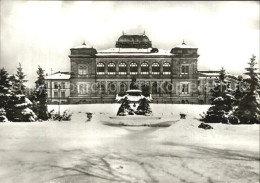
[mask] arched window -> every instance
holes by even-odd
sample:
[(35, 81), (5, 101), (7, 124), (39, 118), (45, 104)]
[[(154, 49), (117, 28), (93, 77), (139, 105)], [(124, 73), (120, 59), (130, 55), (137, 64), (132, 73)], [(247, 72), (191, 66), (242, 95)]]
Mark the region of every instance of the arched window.
[(170, 63), (167, 62), (163, 64), (163, 74), (166, 75), (170, 75), (171, 73), (171, 67)]
[(159, 75), (160, 73), (160, 67), (159, 63), (155, 62), (152, 64), (152, 74), (155, 75)]
[(130, 64), (130, 75), (136, 75), (138, 72), (138, 68), (137, 63), (133, 62)]
[(97, 64), (97, 75), (104, 75), (105, 73), (105, 67), (104, 63), (101, 63), (101, 62)]
[(122, 62), (119, 64), (119, 75), (126, 75), (127, 73), (127, 68), (126, 63)]
[(114, 63), (112, 62), (111, 61), (108, 65), (108, 75), (115, 75), (116, 71), (116, 67)]
[(79, 72), (78, 70), (79, 75), (86, 75), (87, 73), (87, 67), (85, 66), (79, 66)]
[(144, 75), (148, 75), (149, 73), (149, 65), (147, 63), (143, 62), (141, 65), (141, 74)]

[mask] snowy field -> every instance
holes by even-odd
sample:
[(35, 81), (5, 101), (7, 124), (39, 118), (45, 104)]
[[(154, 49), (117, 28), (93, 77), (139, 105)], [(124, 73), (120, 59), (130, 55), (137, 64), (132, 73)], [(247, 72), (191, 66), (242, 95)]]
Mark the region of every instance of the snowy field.
[[(202, 105), (150, 104), (154, 116), (160, 116), (162, 121), (172, 121), (172, 125), (168, 127), (125, 127), (107, 126), (102, 123), (116, 119), (109, 118), (115, 116), (120, 104), (87, 104), (85, 105), (61, 105), (61, 111), (68, 110), (73, 112), (72, 120), (60, 122), (56, 121), (25, 123), (0, 123), (0, 182), (7, 183), (79, 183), (92, 182), (96, 183), (111, 182), (133, 182), (148, 183), (152, 182), (173, 183), (221, 183), (244, 183), (248, 182), (257, 183), (259, 179), (259, 125), (236, 125), (210, 124), (215, 129), (207, 130), (198, 128), (200, 114), (210, 106)], [(93, 112), (92, 122), (86, 122), (86, 112)], [(180, 111), (187, 114), (187, 119), (180, 119)], [(58, 110), (58, 105), (52, 105), (48, 108)], [(141, 122), (135, 119), (135, 123)]]

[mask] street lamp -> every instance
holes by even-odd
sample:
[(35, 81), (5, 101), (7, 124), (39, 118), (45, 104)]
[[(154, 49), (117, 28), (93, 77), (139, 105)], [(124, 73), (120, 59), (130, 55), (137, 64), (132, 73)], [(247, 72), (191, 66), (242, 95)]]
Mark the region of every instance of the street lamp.
[(207, 76), (205, 82), (204, 94), (205, 100), (205, 104), (207, 104)]
[(58, 86), (58, 95), (59, 99), (58, 106), (58, 113), (60, 117), (60, 102), (61, 94), (60, 93), (61, 87), (60, 83)]

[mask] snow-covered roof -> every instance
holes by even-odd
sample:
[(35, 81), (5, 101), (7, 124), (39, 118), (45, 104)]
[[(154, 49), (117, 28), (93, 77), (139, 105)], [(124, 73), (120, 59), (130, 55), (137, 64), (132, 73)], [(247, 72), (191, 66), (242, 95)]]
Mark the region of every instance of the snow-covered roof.
[(59, 80), (60, 79), (61, 80), (70, 79), (70, 74), (59, 73), (59, 72), (54, 74), (46, 76), (45, 75), (45, 79), (48, 80), (55, 79)]
[(77, 46), (71, 49), (76, 49), (89, 48), (93, 48), (91, 46), (83, 44), (84, 45)]
[(108, 55), (139, 55), (145, 55), (149, 54), (154, 55), (173, 55), (170, 52), (162, 49), (158, 49), (158, 52), (151, 52), (152, 48), (145, 49), (131, 48), (110, 48), (106, 50), (99, 50), (97, 54), (96, 54), (97, 56)]
[(175, 46), (175, 48), (186, 48), (195, 49), (197, 48), (189, 45), (183, 44)]

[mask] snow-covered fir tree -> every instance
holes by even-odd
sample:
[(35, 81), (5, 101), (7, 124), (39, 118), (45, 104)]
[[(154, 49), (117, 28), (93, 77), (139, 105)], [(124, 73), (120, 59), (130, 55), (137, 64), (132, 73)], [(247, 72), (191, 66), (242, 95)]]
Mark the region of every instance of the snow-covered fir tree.
[(7, 116), (10, 121), (19, 122), (31, 122), (36, 121), (37, 117), (34, 112), (30, 109), (30, 105), (31, 105), (26, 99), (25, 95), (21, 94), (16, 94), (14, 93), (10, 98), (10, 99), (9, 103), (10, 107), (8, 111)]
[(244, 95), (244, 83), (243, 78), (242, 76), (238, 76), (237, 81), (236, 88), (234, 92), (233, 91), (233, 95), (235, 99), (234, 106), (238, 106), (241, 100)]
[(253, 55), (249, 63), (249, 67), (245, 68), (246, 70), (245, 76), (246, 75), (249, 77), (245, 79), (245, 81), (249, 86), (245, 92), (244, 96), (241, 100), (239, 104), (237, 109), (236, 114), (240, 121), (240, 123), (252, 124), (253, 123), (260, 123), (260, 98), (257, 89), (260, 87), (259, 70), (256, 66), (257, 64), (256, 60), (256, 56)]
[(20, 94), (25, 94), (26, 85), (25, 87), (24, 83), (26, 82), (25, 78), (26, 76), (23, 71), (23, 69), (21, 65), (21, 63), (19, 63), (19, 67), (18, 65), (16, 73), (17, 74), (13, 75), (13, 89), (15, 93)]
[(220, 122), (227, 123), (228, 121), (228, 117), (232, 111), (233, 109), (234, 98), (231, 94), (231, 88), (229, 83), (226, 78), (226, 73), (224, 69), (222, 68), (219, 76), (216, 80), (215, 83), (215, 87), (211, 90), (212, 94), (212, 101), (211, 106), (207, 112), (204, 119), (205, 122)]
[(139, 103), (139, 106), (137, 108), (136, 114), (141, 115), (150, 115), (152, 113), (149, 103), (148, 99), (146, 99), (145, 97), (141, 99)]
[[(35, 121), (36, 116), (31, 109), (27, 108), (29, 107), (28, 101), (27, 103), (23, 94), (19, 94), (21, 93), (20, 88), (16, 85), (13, 84), (10, 80), (11, 80), (7, 72), (3, 68), (1, 71), (0, 95), (1, 105), (0, 109), (2, 107), (5, 111), (1, 113), (5, 113), (7, 118), (11, 121)], [(14, 76), (12, 80), (13, 82), (15, 77)]]
[(37, 81), (35, 82), (36, 84), (35, 90), (32, 97), (34, 101), (33, 101), (36, 106), (33, 107), (34, 113), (35, 111), (39, 119), (46, 120), (48, 119), (47, 101), (47, 90), (45, 82), (44, 74), (44, 70), (39, 66), (37, 71), (38, 77)]
[(126, 97), (122, 99), (122, 102), (117, 113), (117, 115), (121, 116), (132, 115), (134, 114), (134, 112), (130, 105), (129, 101), (127, 97)]
[(9, 102), (11, 95), (12, 97), (13, 92), (11, 91), (12, 83), (10, 80), (10, 78), (8, 72), (3, 68), (1, 69), (0, 70), (0, 108), (6, 109), (4, 110), (7, 111), (9, 106), (8, 102)]
[(12, 95), (12, 93), (11, 88), (12, 84), (10, 80), (8, 72), (3, 68), (1, 69), (0, 70), (0, 122), (4, 122), (8, 121), (7, 117), (6, 116), (6, 111), (9, 107), (9, 103), (8, 105), (9, 100)]

